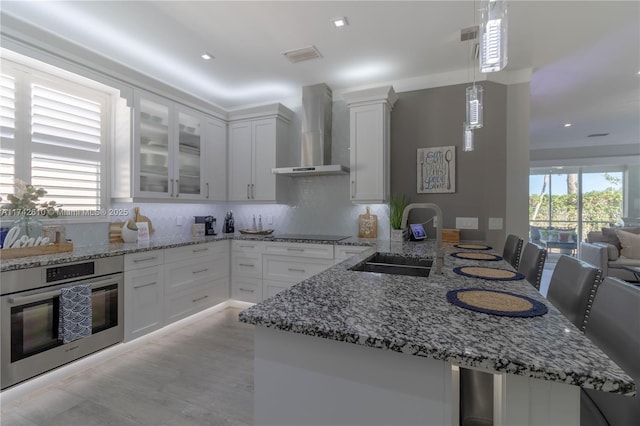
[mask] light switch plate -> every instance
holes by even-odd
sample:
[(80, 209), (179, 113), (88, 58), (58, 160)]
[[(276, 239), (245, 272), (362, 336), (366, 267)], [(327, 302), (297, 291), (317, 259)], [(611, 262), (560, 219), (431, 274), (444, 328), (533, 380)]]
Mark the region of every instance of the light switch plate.
[(456, 229), (478, 229), (478, 218), (476, 217), (456, 217)]
[(492, 218), (490, 217), (488, 221), (488, 229), (491, 230), (502, 230), (503, 228), (503, 218)]
[(176, 219), (176, 225), (179, 226), (183, 226), (184, 222), (184, 216), (177, 216)]

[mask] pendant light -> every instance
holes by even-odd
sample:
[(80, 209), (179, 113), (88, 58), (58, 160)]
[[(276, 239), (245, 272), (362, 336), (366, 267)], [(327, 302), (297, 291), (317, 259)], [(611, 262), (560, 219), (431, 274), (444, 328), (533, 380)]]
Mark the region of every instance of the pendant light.
[(474, 81), (472, 86), (466, 88), (466, 125), (471, 129), (479, 128), (483, 127), (483, 89), (481, 85), (476, 85)]
[(480, 40), (480, 72), (486, 73), (500, 71), (506, 66), (508, 61), (507, 52), (507, 31), (508, 23), (507, 2), (504, 0), (485, 0), (481, 7)]
[(468, 152), (473, 151), (474, 149), (474, 145), (473, 130), (466, 124), (468, 123), (464, 123), (463, 126), (463, 151)]

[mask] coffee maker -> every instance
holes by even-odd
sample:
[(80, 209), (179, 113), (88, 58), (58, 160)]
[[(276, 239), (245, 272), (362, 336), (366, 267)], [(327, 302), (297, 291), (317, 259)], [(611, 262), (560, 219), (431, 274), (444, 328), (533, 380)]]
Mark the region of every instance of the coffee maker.
[(234, 233), (235, 231), (234, 220), (232, 211), (230, 211), (226, 213), (223, 226), (223, 233)]
[(205, 235), (208, 236), (217, 235), (215, 231), (216, 223), (217, 222), (215, 217), (211, 216), (195, 216), (195, 222), (196, 224), (200, 223), (204, 223)]

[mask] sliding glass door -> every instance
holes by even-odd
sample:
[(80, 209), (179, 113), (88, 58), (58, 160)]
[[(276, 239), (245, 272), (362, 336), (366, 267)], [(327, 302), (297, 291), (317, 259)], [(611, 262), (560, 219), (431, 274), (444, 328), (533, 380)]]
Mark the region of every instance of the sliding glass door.
[(576, 255), (577, 243), (584, 240), (588, 232), (598, 230), (603, 227), (619, 223), (623, 215), (624, 199), (624, 167), (590, 167), (563, 167), (535, 168), (530, 170), (530, 204), (529, 208), (530, 240), (545, 246), (552, 252), (556, 251), (565, 254)]

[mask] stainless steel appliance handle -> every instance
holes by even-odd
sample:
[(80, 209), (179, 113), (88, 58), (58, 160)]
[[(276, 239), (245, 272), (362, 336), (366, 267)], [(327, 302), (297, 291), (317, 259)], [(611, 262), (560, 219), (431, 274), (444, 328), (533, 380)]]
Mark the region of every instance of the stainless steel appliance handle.
[[(27, 296), (23, 296), (9, 297), (8, 300), (9, 304), (19, 305), (48, 299), (60, 295), (60, 290), (61, 288), (72, 287), (73, 285), (64, 285), (58, 289), (42, 293), (35, 294)], [(111, 278), (92, 282), (91, 288), (96, 289), (109, 286), (109, 285), (116, 284), (121, 277), (117, 278)]]

